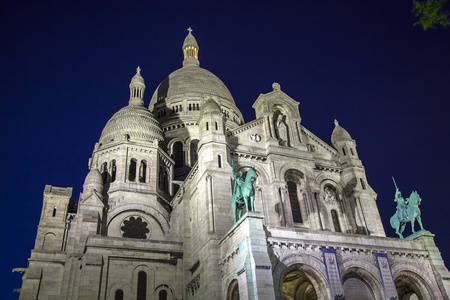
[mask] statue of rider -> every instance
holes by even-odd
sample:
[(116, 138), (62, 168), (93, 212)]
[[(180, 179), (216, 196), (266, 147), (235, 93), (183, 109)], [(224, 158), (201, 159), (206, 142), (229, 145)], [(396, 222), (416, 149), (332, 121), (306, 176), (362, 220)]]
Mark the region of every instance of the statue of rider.
[(235, 200), (240, 202), (243, 197), (242, 188), (245, 182), (245, 180), (243, 176), (243, 172), (241, 171), (239, 171), (239, 175), (237, 176), (234, 170), (234, 161), (232, 161), (232, 168), (233, 176), (235, 181), (234, 184), (233, 195), (235, 195)]
[(394, 200), (397, 204), (397, 208), (396, 206), (397, 212), (397, 217), (399, 220), (401, 222), (407, 218), (407, 208), (408, 200), (405, 200), (401, 195), (400, 189), (396, 188), (395, 198)]

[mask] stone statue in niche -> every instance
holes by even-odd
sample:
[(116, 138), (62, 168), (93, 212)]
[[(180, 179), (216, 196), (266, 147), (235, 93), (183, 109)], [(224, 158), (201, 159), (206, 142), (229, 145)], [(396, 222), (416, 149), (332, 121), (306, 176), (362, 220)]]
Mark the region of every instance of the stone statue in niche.
[(325, 202), (336, 202), (336, 193), (334, 189), (334, 188), (331, 187), (327, 185), (327, 186), (324, 187), (325, 198)]
[(288, 131), (287, 126), (284, 120), (284, 116), (281, 114), (279, 114), (277, 118), (276, 125), (276, 129), (280, 145), (287, 146), (288, 140)]

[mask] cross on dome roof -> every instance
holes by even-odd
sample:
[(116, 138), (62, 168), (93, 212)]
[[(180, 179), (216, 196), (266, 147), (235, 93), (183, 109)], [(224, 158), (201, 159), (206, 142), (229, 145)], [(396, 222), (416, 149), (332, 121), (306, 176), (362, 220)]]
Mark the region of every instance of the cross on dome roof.
[(192, 33), (190, 32), (194, 31), (190, 28), (192, 27), (190, 27), (187, 29), (190, 34)]
[(140, 74), (141, 69), (139, 65), (136, 70), (136, 73), (139, 74)]

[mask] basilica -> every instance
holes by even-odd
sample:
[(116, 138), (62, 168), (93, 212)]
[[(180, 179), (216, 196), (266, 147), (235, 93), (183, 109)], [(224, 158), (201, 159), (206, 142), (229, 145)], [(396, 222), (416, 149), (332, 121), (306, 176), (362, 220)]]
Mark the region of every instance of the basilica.
[[(246, 123), (227, 86), (216, 76), (199, 65), (199, 46), (190, 29), (182, 46), (182, 67), (169, 74), (156, 88), (147, 107), (144, 97), (146, 86), (139, 67), (129, 85), (130, 99), (106, 123), (89, 159), (89, 167), (79, 199), (73, 199), (72, 189), (46, 185), (43, 194), (43, 204), (34, 247), (23, 273), (20, 299), (155, 299), (159, 300), (190, 299), (312, 299), (450, 299), (450, 275), (443, 262), (432, 233), (422, 230), (404, 239), (386, 237), (377, 206), (377, 195), (367, 180), (363, 164), (351, 135), (336, 120), (329, 145), (303, 126), (298, 102), (282, 91), (281, 85), (274, 82), (270, 92), (259, 95), (253, 105), (257, 118)], [(239, 179), (249, 190), (252, 205), (244, 205), (235, 197)]]

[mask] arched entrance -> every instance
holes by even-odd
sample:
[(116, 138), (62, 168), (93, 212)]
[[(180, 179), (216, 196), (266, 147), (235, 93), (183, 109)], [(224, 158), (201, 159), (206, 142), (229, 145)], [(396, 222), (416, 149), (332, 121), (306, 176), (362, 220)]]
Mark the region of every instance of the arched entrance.
[(343, 286), (345, 298), (350, 300), (355, 299), (364, 300), (383, 299), (383, 287), (380, 281), (379, 282), (375, 275), (378, 271), (375, 266), (365, 265), (363, 270), (362, 265), (349, 267), (342, 273)]
[(290, 300), (317, 300), (317, 295), (313, 285), (305, 273), (298, 269), (294, 269), (285, 275), (283, 280), (282, 287), (282, 292), (285, 299)]
[(413, 281), (411, 277), (404, 275), (400, 275), (402, 276), (398, 276), (395, 280), (395, 284), (399, 298), (401, 300), (407, 300), (426, 299), (421, 296), (420, 288), (419, 290), (419, 288), (415, 282)]

